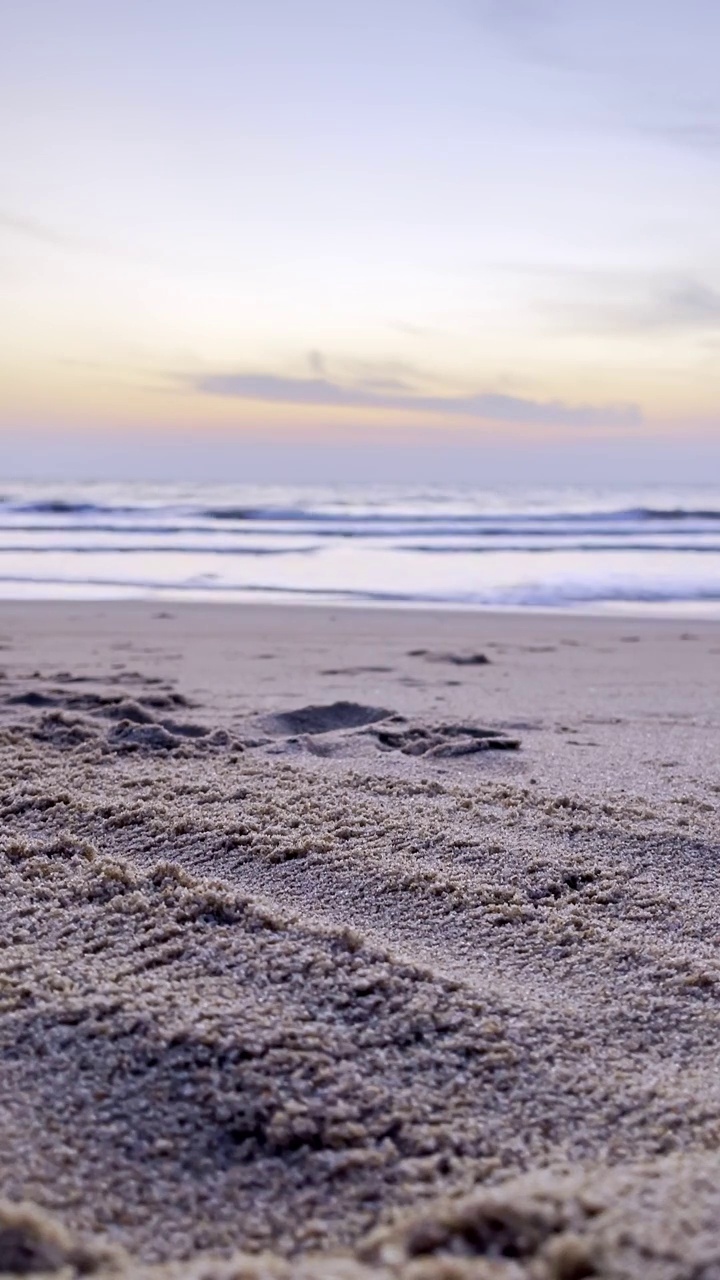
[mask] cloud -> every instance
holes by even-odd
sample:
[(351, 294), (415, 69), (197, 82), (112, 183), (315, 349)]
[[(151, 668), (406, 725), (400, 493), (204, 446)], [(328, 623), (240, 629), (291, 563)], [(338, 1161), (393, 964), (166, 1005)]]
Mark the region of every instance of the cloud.
[(698, 89), (698, 76), (715, 102), (714, 43), (720, 33), (720, 12), (706, 0), (686, 0), (682, 6), (676, 3), (658, 4), (656, 0), (637, 0), (630, 6), (626, 0), (563, 0), (466, 0), (467, 7), (482, 27), (499, 38), (515, 53), (541, 63), (555, 63), (580, 70), (595, 68), (609, 72), (613, 78), (631, 69), (642, 76), (682, 75), (688, 90)]
[(715, 152), (720, 150), (720, 122), (716, 119), (703, 119), (699, 117), (695, 120), (684, 123), (673, 124), (654, 130), (647, 130), (650, 136), (655, 135), (664, 141), (680, 148), (696, 150), (703, 152)]
[(396, 331), (414, 337), (424, 337), (435, 336), (443, 332), (437, 329), (406, 322), (393, 322), (389, 327)]
[(408, 392), (412, 394), (411, 390), (406, 383), (397, 378), (377, 376), (379, 377), (370, 377), (362, 379), (359, 387), (364, 391), (374, 393), (389, 393), (393, 394), (398, 393), (403, 394)]
[(179, 265), (173, 260), (137, 252), (89, 238), (64, 233), (32, 218), (0, 209), (0, 236), (4, 232), (40, 244), (82, 255), (104, 258), (122, 263), (173, 268)]
[(694, 333), (711, 333), (720, 329), (720, 291), (693, 279), (689, 278), (662, 283), (643, 295), (638, 290), (637, 284), (630, 283), (625, 297), (587, 302), (582, 301), (553, 305), (551, 309), (577, 328), (603, 332), (650, 334), (660, 331)]
[(543, 401), (491, 392), (454, 396), (431, 396), (418, 394), (401, 382), (355, 386), (345, 386), (324, 378), (294, 378), (262, 373), (217, 373), (201, 375), (190, 380), (193, 389), (201, 394), (280, 404), (343, 408), (365, 408), (464, 417), (471, 419), (522, 424), (544, 424), (558, 426), (635, 426), (642, 420), (640, 411), (635, 405), (615, 404), (604, 406), (572, 405), (562, 401)]
[(587, 67), (588, 48), (567, 48), (567, 19), (573, 17), (572, 9), (568, 10), (567, 0), (471, 0), (470, 10), (484, 29), (499, 39), (509, 51), (529, 62), (559, 70), (575, 69), (579, 57), (584, 67)]
[(308, 366), (312, 374), (317, 377), (323, 377), (326, 371), (325, 366), (325, 361), (322, 352), (315, 350), (310, 350), (307, 357)]
[(27, 238), (57, 247), (64, 248), (81, 249), (85, 247), (81, 242), (56, 231), (49, 227), (32, 219), (0, 211), (0, 229)]
[(554, 23), (563, 7), (563, 0), (476, 0), (472, 6), (473, 10), (484, 24), (504, 31), (515, 32), (527, 27), (535, 28)]
[(720, 34), (720, 7), (705, 0), (685, 0), (685, 4), (658, 4), (656, 0), (584, 0), (465, 0), (480, 27), (512, 61), (557, 73), (555, 88), (573, 94), (573, 120), (577, 125), (584, 117), (594, 128), (604, 124), (613, 130), (664, 142), (674, 148), (714, 153), (720, 145), (720, 109), (715, 52)]
[(713, 328), (720, 326), (720, 292), (702, 284), (692, 281), (688, 281), (670, 290), (657, 300), (653, 310), (656, 323), (670, 327)]

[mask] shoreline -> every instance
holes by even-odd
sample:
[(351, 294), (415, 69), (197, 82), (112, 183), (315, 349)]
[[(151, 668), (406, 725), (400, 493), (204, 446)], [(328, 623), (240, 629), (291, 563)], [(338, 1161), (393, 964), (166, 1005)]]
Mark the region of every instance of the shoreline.
[(6, 605), (78, 605), (99, 606), (105, 604), (200, 606), (303, 608), (338, 608), (355, 610), (475, 614), (520, 615), (558, 617), (638, 619), (720, 623), (720, 602), (715, 600), (592, 601), (585, 605), (540, 605), (484, 603), (381, 597), (350, 597), (340, 594), (284, 591), (274, 593), (264, 588), (256, 593), (234, 593), (221, 588), (214, 592), (157, 588), (150, 594), (79, 596), (7, 596), (0, 593), (0, 609)]

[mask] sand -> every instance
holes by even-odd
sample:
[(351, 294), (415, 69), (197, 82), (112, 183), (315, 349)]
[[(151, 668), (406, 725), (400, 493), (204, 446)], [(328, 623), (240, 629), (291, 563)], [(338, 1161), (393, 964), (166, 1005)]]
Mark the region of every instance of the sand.
[(128, 604), (4, 604), (0, 613), (0, 856), (3, 866), (0, 1009), (0, 1272), (215, 1277), (579, 1280), (584, 1276), (703, 1280), (720, 1277), (720, 1072), (718, 1065), (720, 783), (719, 624), (457, 613)]

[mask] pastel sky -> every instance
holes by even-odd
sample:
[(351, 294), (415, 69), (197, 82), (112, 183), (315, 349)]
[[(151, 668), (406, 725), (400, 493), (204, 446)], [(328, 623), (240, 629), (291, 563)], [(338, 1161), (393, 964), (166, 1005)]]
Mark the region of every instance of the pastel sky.
[(0, 433), (12, 441), (146, 439), (244, 440), (330, 448), (340, 442), (485, 444), (494, 450), (629, 444), (714, 451), (720, 434), (720, 4), (713, 0), (121, 0), (27, 0), (3, 8), (0, 80)]

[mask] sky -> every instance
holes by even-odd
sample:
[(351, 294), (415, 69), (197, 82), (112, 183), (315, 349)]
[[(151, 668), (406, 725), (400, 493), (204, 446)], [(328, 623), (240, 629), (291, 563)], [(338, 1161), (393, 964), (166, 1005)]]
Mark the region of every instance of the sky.
[(237, 464), (312, 472), (318, 466), (424, 471), (466, 477), (479, 457), (500, 472), (593, 479), (600, 471), (699, 480), (720, 463), (720, 6), (716, 0), (150, 0), (4, 0), (0, 59), (0, 413), (1, 472), (199, 471), (225, 479)]

